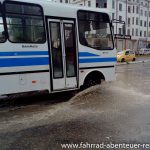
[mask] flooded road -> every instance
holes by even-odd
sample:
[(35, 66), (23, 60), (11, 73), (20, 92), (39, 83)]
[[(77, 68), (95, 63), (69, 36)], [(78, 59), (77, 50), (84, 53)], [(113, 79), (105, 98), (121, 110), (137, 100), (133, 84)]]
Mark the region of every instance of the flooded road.
[[(150, 143), (150, 63), (140, 63), (134, 64), (117, 66), (116, 73), (117, 71), (117, 81), (109, 83), (104, 82), (99, 86), (93, 87), (82, 92), (71, 98), (67, 101), (59, 103), (52, 103), (48, 100), (35, 102), (29, 105), (20, 105), (18, 106), (1, 108), (0, 113), (0, 150), (10, 149), (11, 150), (29, 149), (42, 150), (62, 150), (61, 144), (65, 144), (87, 142), (92, 144), (95, 143), (130, 143), (143, 144)], [(62, 94), (58, 99), (64, 99)]]

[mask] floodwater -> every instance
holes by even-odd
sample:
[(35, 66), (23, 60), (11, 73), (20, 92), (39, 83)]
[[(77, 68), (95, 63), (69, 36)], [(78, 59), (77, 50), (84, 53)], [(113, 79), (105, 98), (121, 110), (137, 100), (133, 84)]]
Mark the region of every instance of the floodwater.
[(30, 104), (24, 105), (24, 103), (9, 107), (1, 108), (0, 113), (0, 149), (17, 149), (56, 150), (61, 150), (61, 144), (66, 143), (78, 143), (82, 142), (95, 143), (130, 143), (143, 144), (150, 143), (150, 68), (150, 63), (140, 63), (134, 64), (117, 66), (116, 70), (117, 76), (117, 81), (108, 83), (105, 82), (100, 85), (91, 88), (77, 94), (70, 99), (70, 95), (66, 96), (66, 94), (50, 98), (54, 100), (58, 99), (62, 102), (56, 103), (51, 103), (51, 101), (47, 100), (43, 97), (39, 100), (35, 101)]

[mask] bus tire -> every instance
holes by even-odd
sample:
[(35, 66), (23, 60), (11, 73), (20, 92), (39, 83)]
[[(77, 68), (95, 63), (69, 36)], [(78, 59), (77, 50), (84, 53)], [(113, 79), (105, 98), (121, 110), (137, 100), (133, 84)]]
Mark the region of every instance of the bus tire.
[(102, 75), (100, 72), (93, 72), (89, 74), (86, 78), (84, 82), (84, 87), (83, 85), (84, 89), (86, 89), (93, 86), (100, 84), (101, 84), (101, 80), (104, 79), (103, 73)]
[(90, 80), (86, 81), (85, 86), (85, 88), (88, 88), (96, 85), (101, 83), (101, 79), (97, 80), (98, 79), (91, 79), (93, 78), (89, 79)]

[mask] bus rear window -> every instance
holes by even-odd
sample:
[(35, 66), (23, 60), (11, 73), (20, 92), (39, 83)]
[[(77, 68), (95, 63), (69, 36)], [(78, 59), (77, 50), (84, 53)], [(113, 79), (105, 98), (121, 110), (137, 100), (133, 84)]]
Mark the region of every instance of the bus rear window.
[(2, 14), (2, 8), (0, 3), (0, 43), (3, 43), (5, 40), (5, 35), (4, 26)]
[(34, 5), (30, 5), (22, 3), (16, 3), (6, 2), (5, 5), (6, 14), (6, 18), (8, 33), (8, 37), (11, 42), (20, 43), (44, 43), (46, 39), (45, 37), (45, 33), (43, 16), (42, 9), (40, 6)]
[(85, 46), (93, 48), (99, 50), (112, 50), (113, 48), (113, 40), (110, 26), (110, 22), (109, 17), (107, 14), (103, 13), (94, 12), (86, 11), (79, 11), (78, 14), (79, 32), (79, 36), (80, 44), (84, 45)]

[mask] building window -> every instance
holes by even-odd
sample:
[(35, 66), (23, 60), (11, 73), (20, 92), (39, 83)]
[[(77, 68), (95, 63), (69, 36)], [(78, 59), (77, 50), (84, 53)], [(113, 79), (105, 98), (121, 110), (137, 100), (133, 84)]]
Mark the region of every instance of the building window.
[(143, 26), (143, 22), (144, 21), (140, 20), (140, 26)]
[(143, 10), (141, 8), (141, 16), (143, 16)]
[(128, 35), (130, 35), (130, 29), (128, 29), (127, 33), (128, 31)]
[(139, 8), (140, 7), (136, 6), (136, 11), (137, 15), (139, 12)]
[(147, 25), (147, 22), (145, 20), (144, 22), (144, 27), (148, 26)]
[(131, 8), (132, 7), (128, 6), (128, 13), (131, 13)]
[(122, 35), (122, 28), (119, 28), (119, 34)]
[(115, 9), (115, 0), (112, 0), (112, 8)]
[(132, 36), (134, 36), (134, 29), (132, 27)]
[(68, 0), (65, 0), (65, 3), (68, 3)]
[(8, 37), (11, 42), (20, 43), (44, 43), (46, 39), (45, 34), (44, 24), (43, 11), (41, 7), (36, 5), (30, 5), (22, 3), (17, 3), (7, 2), (5, 3), (6, 17), (8, 32)]
[(140, 35), (142, 38), (142, 31), (140, 31)]
[(122, 16), (119, 16), (119, 20), (122, 21)]
[(97, 4), (96, 2), (96, 8), (100, 7), (99, 6), (98, 2)]
[(150, 30), (149, 32), (149, 38), (150, 36)]
[(112, 19), (115, 19), (115, 15), (116, 14), (112, 13)]
[(62, 3), (62, 0), (60, 0), (60, 3)]
[(145, 17), (147, 17), (147, 11), (145, 11)]
[(144, 37), (148, 36), (147, 35), (145, 30), (144, 33)]
[(134, 16), (132, 19), (132, 23), (134, 26)]
[(149, 6), (147, 5), (149, 4), (145, 3), (145, 7)]
[(107, 8), (107, 3), (104, 3), (104, 8)]
[(139, 20), (140, 19), (136, 18), (136, 25), (139, 25)]
[(128, 25), (132, 24), (131, 23), (130, 21), (132, 20), (129, 18), (128, 19)]
[(133, 14), (135, 11), (135, 6), (133, 6)]
[(138, 29), (136, 29), (136, 36), (138, 36)]
[(88, 7), (91, 7), (91, 1), (88, 1)]
[(119, 3), (119, 11), (122, 11), (122, 4)]
[(113, 49), (112, 32), (111, 34), (110, 24), (110, 20), (108, 15), (104, 13), (91, 12), (85, 11), (78, 11), (78, 22), (80, 26), (79, 27), (79, 38), (80, 44), (84, 45), (85, 46), (90, 47), (97, 50), (111, 50)]

